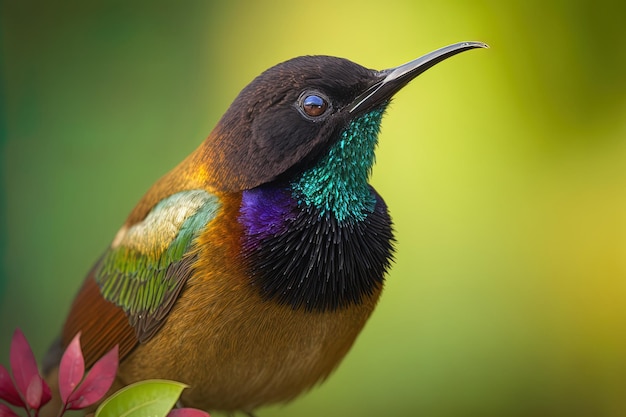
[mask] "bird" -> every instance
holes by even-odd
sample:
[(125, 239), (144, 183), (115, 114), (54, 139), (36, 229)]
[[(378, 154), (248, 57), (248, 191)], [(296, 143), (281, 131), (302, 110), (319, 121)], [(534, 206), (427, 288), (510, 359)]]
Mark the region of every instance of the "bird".
[(369, 183), (382, 118), (393, 96), (416, 77), (434, 65), (458, 53), (488, 46), (480, 42), (460, 42), (436, 50), (403, 65), (383, 70), (371, 70), (344, 58), (319, 55), (300, 56), (273, 66), (251, 81), (238, 95), (202, 144), (147, 191), (126, 219), (109, 246), (91, 268), (74, 299), (59, 336), (48, 352), (44, 367), (53, 387), (62, 351), (80, 331), (86, 368), (118, 344), (120, 359), (114, 389), (152, 378), (177, 380), (188, 385), (180, 398), (181, 405), (212, 411), (253, 413), (264, 405), (287, 402), (325, 380), (344, 358), (375, 308), (393, 259), (395, 238), (390, 214), (384, 200)]

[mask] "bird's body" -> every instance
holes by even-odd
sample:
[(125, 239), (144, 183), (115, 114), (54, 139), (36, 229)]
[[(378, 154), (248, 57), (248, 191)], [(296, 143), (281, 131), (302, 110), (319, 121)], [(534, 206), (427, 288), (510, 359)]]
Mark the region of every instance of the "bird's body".
[[(381, 118), (391, 96), (429, 63), (377, 72), (343, 59), (328, 57), (300, 57), (278, 65), (263, 73), (242, 91), (205, 142), (176, 168), (159, 180), (137, 204), (109, 247), (91, 271), (76, 298), (63, 329), (60, 345), (65, 346), (78, 331), (88, 366), (116, 344), (120, 346), (120, 364), (116, 387), (151, 378), (173, 379), (190, 385), (180, 398), (185, 405), (203, 409), (250, 412), (262, 405), (289, 400), (326, 378), (347, 353), (375, 307), (381, 293), (384, 275), (390, 265), (393, 249), (392, 223), (384, 201), (367, 182), (373, 163)], [(439, 60), (482, 44), (467, 43), (442, 52), (430, 60)], [(53, 370), (57, 357), (47, 366)]]

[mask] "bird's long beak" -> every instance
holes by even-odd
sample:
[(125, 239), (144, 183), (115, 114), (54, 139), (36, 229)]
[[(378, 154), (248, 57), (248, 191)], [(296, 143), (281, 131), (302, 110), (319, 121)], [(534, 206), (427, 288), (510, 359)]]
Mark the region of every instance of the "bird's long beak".
[(416, 77), (436, 64), (454, 55), (471, 49), (480, 48), (488, 48), (487, 44), (480, 42), (461, 42), (438, 49), (416, 59), (397, 67), (384, 70), (379, 72), (381, 79), (370, 87), (356, 98), (348, 107), (348, 111), (352, 113), (356, 111), (367, 111), (388, 100), (398, 91)]

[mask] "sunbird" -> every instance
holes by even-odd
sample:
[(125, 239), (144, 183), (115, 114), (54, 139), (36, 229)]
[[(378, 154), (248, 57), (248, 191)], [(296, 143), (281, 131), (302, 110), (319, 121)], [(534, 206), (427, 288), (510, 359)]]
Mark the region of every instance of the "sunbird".
[(328, 56), (301, 56), (279, 64), (263, 72), (241, 91), (205, 141), (175, 168), (157, 181), (140, 200), (103, 254), (89, 272), (70, 309), (59, 339), (50, 348), (45, 367), (53, 387), (61, 352), (79, 331), (87, 368), (117, 344), (121, 360), (113, 390), (144, 379), (172, 379), (189, 385), (179, 400), (184, 406), (216, 411), (252, 413), (262, 405), (288, 401), (327, 378), (350, 349), (378, 302), (395, 249), (392, 222), (384, 200), (369, 183), (382, 117), (394, 94), (430, 67), (458, 53), (487, 46), (479, 42), (463, 42), (441, 48), (405, 64), (381, 71), (368, 69), (346, 59)]

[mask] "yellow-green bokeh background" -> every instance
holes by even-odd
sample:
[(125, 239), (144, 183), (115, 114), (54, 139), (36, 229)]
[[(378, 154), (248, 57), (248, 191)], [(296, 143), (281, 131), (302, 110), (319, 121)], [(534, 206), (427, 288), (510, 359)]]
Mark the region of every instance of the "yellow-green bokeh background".
[(0, 4), (2, 169), (2, 281), (0, 285), (0, 362), (8, 364), (8, 343), (14, 327), (21, 326), (40, 357), (54, 337), (81, 278), (108, 243), (142, 193), (203, 140), (239, 90), (261, 71), (280, 61), (305, 53), (343, 56), (374, 69), (397, 65), (438, 47), (461, 40), (482, 40), (492, 49), (466, 52), (426, 72), (399, 94), (384, 120), (373, 183), (390, 206), (398, 234), (397, 256), (382, 302), (345, 362), (325, 384), (286, 406), (261, 409), (258, 416), (626, 416), (626, 29), (624, 1), (370, 1), (315, 1), (149, 2), (100, 1), (86, 2), (7, 1)]

